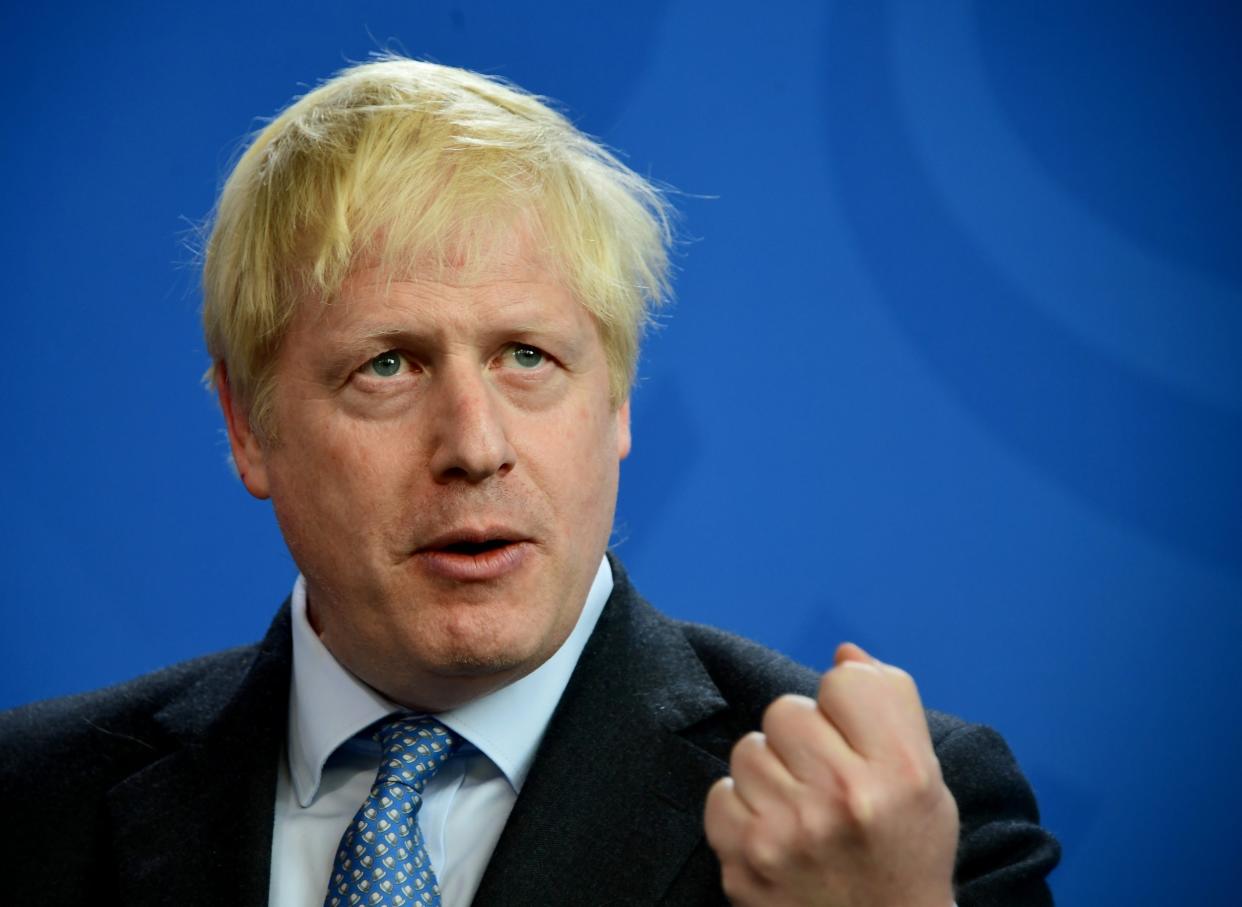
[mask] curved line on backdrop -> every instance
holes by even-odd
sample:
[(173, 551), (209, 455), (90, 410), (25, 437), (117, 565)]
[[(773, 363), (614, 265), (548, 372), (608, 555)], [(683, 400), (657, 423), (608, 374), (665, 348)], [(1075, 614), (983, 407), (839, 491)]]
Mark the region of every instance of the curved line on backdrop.
[[(1142, 329), (1105, 344), (1098, 341), (1099, 325), (1086, 316), (1065, 318), (1066, 306), (1049, 301), (1049, 286), (1034, 286), (1040, 261), (1011, 272), (1012, 237), (983, 248), (974, 235), (990, 214), (979, 207), (964, 215), (950, 208), (919, 153), (919, 142), (933, 150), (938, 136), (911, 137), (921, 123), (911, 123), (902, 96), (903, 65), (892, 62), (905, 26), (890, 3), (836, 4), (827, 35), (825, 86), (829, 170), (860, 255), (880, 296), (914, 348), (941, 383), (1004, 446), (1089, 508), (1234, 575), (1242, 571), (1242, 416), (1187, 390), (1193, 381), (1168, 377), (1153, 356), (1136, 365), (1134, 349), (1146, 334)], [(1069, 218), (1070, 236), (1061, 236), (1050, 256), (1063, 256), (1066, 243), (1095, 241)], [(951, 110), (964, 128), (975, 129), (966, 97)], [(1021, 160), (990, 163), (995, 172), (1023, 175)], [(1067, 208), (1040, 199), (1058, 231)], [(1007, 187), (1008, 194), (1050, 191), (1037, 183)], [(1197, 292), (1178, 277), (1176, 290), (1166, 284), (1152, 292)], [(1144, 281), (1157, 265), (1114, 278)], [(1171, 326), (1185, 311), (1164, 306), (1163, 316)], [(1107, 242), (1103, 254), (1117, 254), (1120, 243)], [(1083, 279), (1068, 265), (1061, 279)]]
[(980, 38), (963, 3), (903, 4), (893, 18), (891, 58), (902, 122), (906, 123), (912, 148), (932, 188), (977, 249), (1002, 270), (1009, 281), (1031, 303), (1089, 345), (1156, 380), (1227, 409), (1242, 409), (1242, 356), (1237, 355), (1242, 326), (1239, 290), (1185, 264), (1169, 262), (1137, 247), (1062, 188), (1016, 138), (993, 92), (979, 47)]

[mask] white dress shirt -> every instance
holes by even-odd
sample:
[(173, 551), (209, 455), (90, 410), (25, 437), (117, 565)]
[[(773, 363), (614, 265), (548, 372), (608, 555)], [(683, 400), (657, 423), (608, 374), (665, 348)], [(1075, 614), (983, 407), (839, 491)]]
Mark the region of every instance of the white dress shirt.
[[(368, 795), (380, 762), (379, 745), (356, 734), (399, 708), (340, 665), (315, 634), (307, 619), (305, 582), (298, 577), (291, 598), (293, 659), (286, 750), (279, 762), (268, 903), (274, 907), (322, 907), (337, 847), (349, 822)], [(532, 673), (495, 692), (435, 717), (468, 742), (427, 784), (418, 820), (441, 890), (443, 907), (465, 907), (470, 903), (526, 777), (548, 722), (614, 585), (607, 558), (602, 560), (575, 628), (556, 653)]]

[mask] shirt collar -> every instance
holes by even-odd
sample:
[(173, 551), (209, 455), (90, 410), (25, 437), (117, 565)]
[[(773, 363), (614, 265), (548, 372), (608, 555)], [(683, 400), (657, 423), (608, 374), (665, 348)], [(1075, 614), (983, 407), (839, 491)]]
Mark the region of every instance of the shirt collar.
[[(293, 662), (288, 723), (288, 762), (295, 793), (301, 806), (309, 807), (317, 795), (325, 763), (336, 749), (367, 727), (401, 708), (345, 669), (324, 646), (308, 622), (305, 580), (298, 576), (291, 597)], [(606, 557), (601, 562), (575, 627), (560, 648), (533, 672), (485, 696), (435, 716), (481, 751), (504, 775), (516, 793), (520, 791), (548, 723), (614, 585), (611, 570)]]

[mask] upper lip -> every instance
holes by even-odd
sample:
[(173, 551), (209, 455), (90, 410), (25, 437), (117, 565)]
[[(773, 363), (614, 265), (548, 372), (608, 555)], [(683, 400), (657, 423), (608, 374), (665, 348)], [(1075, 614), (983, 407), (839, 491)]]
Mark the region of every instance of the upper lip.
[(461, 528), (446, 531), (421, 544), (416, 550), (420, 551), (440, 549), (457, 544), (481, 544), (491, 542), (500, 542), (515, 543), (529, 540), (529, 536), (519, 530), (503, 525), (493, 525), (481, 529)]

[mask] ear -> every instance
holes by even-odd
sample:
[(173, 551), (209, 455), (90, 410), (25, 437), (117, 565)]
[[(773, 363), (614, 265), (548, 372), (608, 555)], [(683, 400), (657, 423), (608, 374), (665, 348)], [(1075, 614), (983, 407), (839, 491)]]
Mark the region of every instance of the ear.
[(618, 459), (622, 460), (627, 457), (631, 449), (630, 404), (629, 397), (617, 408), (617, 437)]
[(258, 499), (267, 499), (271, 496), (267, 475), (264, 450), (256, 433), (252, 427), (245, 406), (233, 395), (225, 365), (222, 361), (217, 363), (216, 387), (228, 434), (234, 464), (243, 483), (249, 492)]

